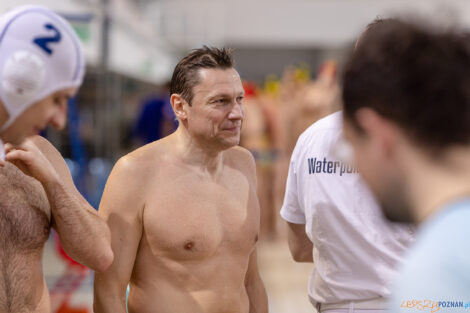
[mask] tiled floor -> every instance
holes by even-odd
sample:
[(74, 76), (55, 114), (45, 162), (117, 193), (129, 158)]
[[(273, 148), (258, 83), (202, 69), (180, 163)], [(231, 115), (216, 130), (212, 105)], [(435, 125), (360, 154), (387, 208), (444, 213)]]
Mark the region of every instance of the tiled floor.
[(310, 313), (316, 311), (308, 300), (307, 291), (307, 281), (314, 264), (302, 263), (295, 263), (291, 258), (288, 248), (287, 243), (281, 242), (272, 243), (266, 242), (261, 242), (259, 249), (259, 264), (260, 270), (268, 295), (270, 313)]
[[(286, 242), (280, 242), (273, 243), (267, 242), (261, 242), (259, 248), (259, 265), (262, 277), (265, 283), (269, 299), (270, 313), (308, 313), (315, 312), (307, 297), (307, 281), (313, 265), (296, 263), (291, 259)], [(46, 281), (50, 291), (53, 304), (54, 312), (67, 313), (91, 313), (93, 275), (91, 271), (84, 272), (79, 269), (69, 266), (60, 258), (55, 249), (51, 239), (46, 245), (44, 256), (44, 270), (46, 277)]]

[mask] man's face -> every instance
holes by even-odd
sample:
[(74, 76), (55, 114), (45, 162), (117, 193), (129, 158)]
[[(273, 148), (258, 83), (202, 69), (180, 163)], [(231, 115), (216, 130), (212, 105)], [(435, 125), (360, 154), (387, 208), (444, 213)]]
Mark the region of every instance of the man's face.
[(390, 221), (409, 223), (413, 222), (412, 212), (410, 206), (407, 195), (406, 183), (403, 178), (403, 174), (397, 162), (395, 154), (396, 150), (393, 146), (393, 140), (388, 140), (388, 136), (393, 136), (393, 134), (383, 134), (388, 131), (379, 125), (380, 121), (372, 122), (365, 120), (370, 117), (366, 116), (361, 120), (368, 126), (362, 133), (355, 127), (348, 118), (344, 118), (344, 131), (345, 137), (353, 147), (354, 155), (354, 163), (358, 168), (362, 176), (378, 199), (384, 214)]
[(199, 84), (193, 87), (193, 97), (191, 105), (187, 107), (187, 122), (188, 130), (192, 136), (210, 145), (214, 145), (222, 149), (226, 149), (239, 144), (240, 138), (240, 132), (244, 116), (244, 108), (243, 103), (244, 91), (239, 74), (234, 68), (228, 69), (203, 69), (199, 71)]
[(2, 133), (3, 140), (12, 144), (20, 144), (25, 139), (30, 136), (38, 134), (45, 129), (48, 124), (58, 129), (63, 129), (66, 123), (68, 100), (75, 95), (77, 88), (67, 88), (58, 91), (39, 101), (33, 104), (16, 119), (13, 124)]

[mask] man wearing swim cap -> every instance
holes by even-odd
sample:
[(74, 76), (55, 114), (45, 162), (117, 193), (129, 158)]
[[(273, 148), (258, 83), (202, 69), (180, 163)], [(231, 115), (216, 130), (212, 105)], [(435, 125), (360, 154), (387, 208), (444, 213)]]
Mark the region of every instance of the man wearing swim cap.
[(0, 16), (0, 138), (1, 146), (0, 189), (0, 264), (2, 278), (0, 282), (0, 312), (51, 312), (49, 297), (42, 270), (42, 255), (44, 246), (52, 227), (58, 232), (63, 249), (77, 261), (97, 271), (105, 270), (113, 260), (109, 230), (97, 214), (76, 189), (64, 160), (56, 149), (46, 140), (39, 136), (29, 139), (24, 138), (37, 133), (49, 124), (59, 129), (65, 127), (67, 100), (75, 94), (82, 81), (84, 73), (84, 56), (79, 40), (70, 25), (61, 17), (46, 8), (26, 5)]
[(267, 298), (258, 270), (256, 252), (260, 218), (258, 199), (256, 195), (256, 176), (254, 159), (248, 151), (238, 146), (244, 113), (243, 102), (244, 92), (238, 72), (234, 68), (230, 50), (204, 47), (193, 51), (177, 64), (171, 82), (171, 105), (180, 123), (176, 132), (158, 141), (149, 144), (121, 158), (115, 166), (108, 180), (100, 206), (100, 214), (106, 219), (111, 231), (111, 245), (116, 258), (109, 269), (95, 276), (94, 313), (125, 313), (126, 285), (130, 285), (128, 308), (130, 313), (170, 312), (175, 313), (267, 313)]

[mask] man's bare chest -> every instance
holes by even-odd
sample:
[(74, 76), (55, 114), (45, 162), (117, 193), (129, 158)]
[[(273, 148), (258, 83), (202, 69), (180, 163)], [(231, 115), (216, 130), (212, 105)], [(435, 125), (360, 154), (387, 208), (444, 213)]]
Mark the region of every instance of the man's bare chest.
[(42, 248), (49, 235), (50, 229), (50, 209), (48, 201), (44, 191), (40, 183), (30, 177), (25, 175), (11, 164), (7, 164), (7, 166), (0, 169), (0, 183), (2, 190), (0, 197), (0, 235), (2, 238), (3, 246), (0, 252), (6, 252), (6, 250), (11, 250), (19, 253), (23, 253)]
[(255, 191), (246, 179), (236, 173), (231, 179), (220, 182), (210, 182), (189, 176), (174, 179), (174, 181), (160, 186), (147, 201), (144, 211), (144, 235), (150, 246), (155, 252), (175, 258), (180, 257), (186, 259), (188, 255), (192, 258), (203, 258), (218, 252), (237, 253), (249, 253), (257, 239), (259, 228), (259, 207)]

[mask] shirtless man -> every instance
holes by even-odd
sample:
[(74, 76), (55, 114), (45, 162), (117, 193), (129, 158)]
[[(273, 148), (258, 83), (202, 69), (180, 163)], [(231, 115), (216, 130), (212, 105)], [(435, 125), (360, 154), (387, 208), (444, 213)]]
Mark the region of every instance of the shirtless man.
[[(49, 297), (42, 270), (42, 252), (51, 228), (56, 230), (65, 251), (76, 260), (97, 271), (106, 269), (113, 260), (109, 230), (106, 225), (76, 189), (64, 160), (48, 141), (38, 136), (27, 140), (23, 140), (49, 124), (57, 128), (65, 126), (67, 99), (75, 94), (82, 81), (84, 72), (82, 51), (77, 38), (69, 24), (56, 14), (42, 7), (30, 6), (18, 8), (0, 17), (0, 92), (0, 150), (8, 162), (1, 161), (0, 174), (0, 276), (0, 313), (51, 313)], [(53, 43), (34, 39), (49, 38), (51, 30), (56, 39)]]
[(111, 173), (104, 192), (99, 212), (107, 221), (110, 228), (115, 259), (110, 269), (95, 276), (95, 313), (125, 313), (126, 286), (130, 284), (128, 307), (129, 313), (262, 313), (267, 313), (267, 297), (257, 268), (256, 245), (259, 229), (259, 206), (256, 194), (256, 177), (254, 160), (248, 151), (239, 147), (240, 130), (244, 116), (243, 100), (244, 92), (239, 75), (234, 68), (230, 51), (204, 47), (194, 51), (180, 61), (174, 71), (171, 83), (171, 105), (180, 123), (177, 131), (169, 136), (140, 148), (119, 160)]

